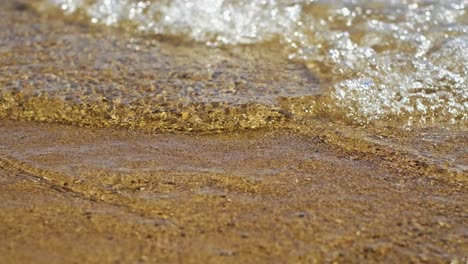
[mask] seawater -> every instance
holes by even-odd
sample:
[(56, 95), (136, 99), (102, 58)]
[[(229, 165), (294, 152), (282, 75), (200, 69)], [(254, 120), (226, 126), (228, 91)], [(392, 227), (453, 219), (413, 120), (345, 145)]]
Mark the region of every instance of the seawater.
[[(67, 15), (76, 13), (85, 14), (89, 23), (128, 28), (149, 35), (178, 37), (184, 40), (203, 43), (214, 48), (253, 45), (269, 42), (277, 43), (287, 60), (302, 65), (326, 84), (322, 88), (322, 100), (320, 108), (330, 115), (360, 124), (366, 124), (384, 120), (398, 120), (405, 124), (465, 124), (468, 116), (468, 2), (464, 0), (447, 0), (441, 1), (419, 0), (255, 0), (251, 1), (231, 0), (152, 0), (146, 1), (124, 0), (42, 0), (38, 8), (44, 11), (57, 8)], [(292, 88), (281, 97), (308, 95), (307, 88)]]

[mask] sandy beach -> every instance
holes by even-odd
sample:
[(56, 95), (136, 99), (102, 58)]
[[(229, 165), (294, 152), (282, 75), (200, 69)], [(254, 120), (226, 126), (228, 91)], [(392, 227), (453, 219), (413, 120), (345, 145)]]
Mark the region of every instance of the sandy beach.
[[(322, 114), (320, 107), (303, 104), (304, 98), (320, 98), (320, 80), (305, 67), (291, 63), (279, 71), (275, 65), (285, 65), (269, 43), (261, 53), (248, 47), (233, 49), (213, 49), (200, 45), (174, 44), (173, 40), (157, 40), (134, 36), (135, 40), (117, 41), (119, 29), (94, 27), (38, 14), (31, 5), (8, 0), (0, 13), (0, 218), (0, 263), (424, 263), (468, 263), (468, 257), (468, 173), (468, 133), (464, 125), (413, 127), (397, 126), (389, 121), (373, 126), (354, 125)], [(306, 88), (308, 94), (286, 99), (281, 95)], [(215, 65), (209, 77), (204, 75), (205, 64)], [(158, 111), (147, 112), (148, 105), (161, 105)], [(196, 84), (214, 88), (196, 92)], [(159, 88), (162, 97), (146, 97)], [(187, 94), (176, 88), (193, 86)], [(100, 97), (112, 90), (116, 93), (104, 99)], [(145, 48), (143, 53), (135, 53), (137, 45)], [(257, 98), (254, 103), (243, 101), (250, 96)], [(71, 89), (53, 90), (56, 86), (67, 86)]]
[(416, 156), (393, 149), (378, 152), (382, 144), (373, 144), (374, 154), (364, 144), (362, 149), (341, 149), (326, 133), (302, 134), (285, 131), (258, 131), (200, 135), (184, 134), (149, 134), (118, 129), (79, 128), (71, 126), (2, 121), (1, 126), (1, 229), (2, 237), (0, 245), (2, 261), (13, 263), (87, 262), (91, 263), (180, 262), (382, 262), (449, 262), (466, 257), (466, 174), (446, 178), (451, 174), (441, 166), (424, 162)]

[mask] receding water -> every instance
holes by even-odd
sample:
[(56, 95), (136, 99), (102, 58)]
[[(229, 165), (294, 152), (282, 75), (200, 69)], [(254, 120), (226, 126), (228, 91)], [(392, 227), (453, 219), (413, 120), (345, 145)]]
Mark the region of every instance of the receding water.
[(331, 83), (324, 93), (330, 97), (329, 110), (356, 122), (367, 123), (377, 119), (396, 118), (411, 122), (425, 123), (430, 122), (457, 123), (466, 122), (468, 111), (468, 2), (464, 0), (431, 1), (427, 0), (290, 0), (286, 1), (264, 0), (247, 1), (231, 0), (201, 0), (197, 1), (177, 0), (166, 1), (104, 0), (89, 1), (81, 0), (45, 0), (43, 4), (59, 7), (66, 13), (81, 11), (87, 14), (91, 23), (100, 23), (108, 25), (131, 25), (137, 30), (151, 34), (179, 36), (211, 46), (251, 44), (273, 40), (280, 42), (290, 59), (305, 64), (312, 71)]
[(418, 0), (368, 1), (360, 0), (310, 1), (300, 0), (280, 1), (266, 0), (244, 1), (201, 0), (197, 1), (73, 0), (40, 0), (33, 3), (36, 13), (12, 11), (2, 18), (1, 46), (0, 117), (97, 125), (115, 125), (153, 129), (211, 130), (261, 127), (287, 120), (319, 116), (360, 124), (432, 125), (441, 126), (452, 124), (465, 126), (468, 114), (468, 2), (459, 0), (436, 1)]

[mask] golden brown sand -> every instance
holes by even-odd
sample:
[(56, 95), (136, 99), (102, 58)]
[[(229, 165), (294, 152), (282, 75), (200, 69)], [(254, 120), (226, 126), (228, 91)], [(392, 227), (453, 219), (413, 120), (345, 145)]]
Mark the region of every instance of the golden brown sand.
[[(318, 96), (316, 79), (302, 68), (293, 65), (283, 72), (274, 71), (278, 61), (256, 65), (257, 58), (250, 58), (248, 49), (238, 52), (198, 47), (173, 47), (171, 43), (162, 42), (144, 56), (124, 51), (127, 44), (112, 40), (119, 34), (101, 31), (61, 19), (41, 17), (27, 5), (8, 0), (0, 13), (2, 44), (0, 48), (0, 253), (0, 263), (285, 263), (361, 263), (366, 262), (413, 263), (467, 263), (468, 257), (467, 129), (432, 127), (407, 129), (396, 126), (353, 126), (316, 115), (296, 117), (298, 111), (310, 111), (299, 102), (284, 101), (268, 102), (275, 96), (257, 99), (263, 105), (251, 105), (236, 101), (269, 91), (264, 84), (282, 84), (269, 87), (280, 94), (284, 83), (291, 85), (292, 90), (311, 82), (308, 96)], [(187, 96), (192, 103), (176, 101), (184, 96), (175, 92), (198, 80), (204, 85), (214, 82), (213, 93)], [(151, 90), (146, 80), (162, 80), (162, 97), (133, 101)], [(219, 79), (195, 74), (208, 62), (215, 62), (225, 76)], [(106, 90), (99, 85), (107, 82), (115, 85), (107, 88), (118, 93), (100, 102), (94, 100), (98, 94), (107, 95)], [(145, 113), (149, 106), (167, 101), (166, 108), (156, 113)], [(175, 75), (166, 76), (163, 68), (151, 68), (154, 61), (175, 71)], [(225, 108), (204, 103), (220, 98), (226, 102)], [(230, 87), (242, 96), (228, 96)], [(71, 93), (63, 93), (65, 85), (70, 85)], [(107, 47), (120, 51), (106, 54)], [(130, 56), (119, 62), (115, 56)], [(121, 90), (117, 84), (133, 86)], [(108, 57), (112, 62), (95, 62)], [(237, 80), (236, 76), (247, 76), (245, 80)], [(168, 51), (163, 60), (156, 58)], [(77, 53), (81, 46), (88, 51)], [(97, 66), (112, 67), (105, 71)]]
[[(0, 126), (0, 198), (2, 202), (0, 213), (0, 256), (4, 263), (92, 262), (96, 263), (119, 262), (325, 262), (446, 262), (465, 259), (468, 248), (466, 228), (467, 204), (466, 174), (449, 173), (443, 166), (431, 165), (418, 159), (412, 154), (382, 145), (341, 136), (338, 141), (324, 131), (293, 133), (289, 131), (258, 131), (216, 134), (149, 134), (124, 130), (83, 128), (60, 125), (4, 122)], [(338, 147), (347, 140), (350, 149)]]

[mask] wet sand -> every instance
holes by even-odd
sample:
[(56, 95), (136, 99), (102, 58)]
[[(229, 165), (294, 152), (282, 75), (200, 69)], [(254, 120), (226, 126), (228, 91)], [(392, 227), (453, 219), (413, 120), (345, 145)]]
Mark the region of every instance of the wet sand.
[[(386, 155), (375, 153), (369, 157), (365, 147), (361, 151), (338, 148), (323, 131), (308, 135), (286, 131), (257, 131), (199, 135), (185, 134), (153, 134), (115, 129), (80, 128), (71, 126), (3, 121), (0, 126), (1, 170), (1, 234), (0, 253), (3, 262), (91, 262), (95, 263), (120, 262), (321, 262), (446, 262), (465, 259), (468, 248), (466, 223), (467, 203), (466, 174), (459, 174), (461, 181), (436, 178), (427, 165), (410, 167), (415, 161), (413, 155), (386, 148)], [(382, 156), (396, 158), (405, 155), (408, 164), (384, 160)], [(383, 145), (369, 142), (377, 149)], [(440, 166), (439, 173), (449, 175)]]
[[(133, 120), (128, 113), (139, 111), (125, 105), (146, 91), (144, 75), (145, 67), (152, 65), (138, 60), (146, 56), (134, 55), (114, 64), (108, 62), (88, 65), (86, 58), (75, 65), (66, 63), (81, 57), (73, 53), (83, 41), (56, 43), (52, 53), (47, 32), (62, 30), (60, 33), (76, 40), (79, 31), (93, 44), (88, 54), (101, 54), (107, 48), (123, 49), (129, 43), (111, 42), (116, 33), (93, 32), (95, 29), (62, 20), (31, 15), (35, 11), (11, 0), (0, 19), (20, 25), (12, 32), (3, 31), (0, 114), (0, 263), (338, 263), (389, 262), (467, 263), (468, 255), (467, 131), (463, 128), (426, 127), (409, 129), (394, 126), (354, 126), (315, 114), (299, 116), (299, 112), (310, 111), (300, 104), (301, 98), (274, 101), (282, 86), (279, 84), (277, 93), (258, 99), (259, 105), (236, 101), (246, 97), (249, 91), (260, 94), (278, 62), (257, 67), (248, 49), (239, 52), (207, 49), (206, 47), (172, 47), (173, 44), (164, 42), (157, 48), (170, 53), (161, 64), (185, 73), (168, 77), (154, 68), (145, 68), (152, 78), (173, 81), (164, 87), (167, 97), (139, 103), (143, 112), (146, 106), (167, 101), (165, 110), (155, 113), (166, 118), (152, 116)], [(208, 77), (193, 74), (207, 62), (226, 57), (232, 62), (233, 57), (240, 61), (226, 67), (225, 61), (218, 64), (221, 73), (229, 75), (217, 80), (212, 94), (197, 94), (187, 97), (199, 106), (176, 100), (184, 96), (171, 93), (197, 79), (206, 86)], [(299, 87), (306, 82), (312, 83), (307, 96), (319, 97), (317, 79), (296, 64), (276, 76), (277, 80)], [(237, 76), (247, 76), (248, 86), (238, 88), (241, 96), (225, 97)], [(46, 88), (77, 83), (76, 89), (89, 97), (65, 99), (74, 94)], [(119, 92), (112, 103), (104, 100), (101, 105), (92, 99), (113, 87)], [(135, 90), (120, 90), (112, 85), (101, 90), (95, 88), (106, 79), (110, 83), (130, 84), (134, 81)], [(34, 29), (42, 33), (23, 48), (6, 45), (18, 40), (9, 37), (32, 39)], [(226, 102), (223, 111), (214, 113), (208, 105), (220, 96)], [(102, 71), (92, 67), (130, 64), (128, 69), (115, 67), (102, 77)], [(112, 106), (128, 119), (129, 122), (107, 116)], [(226, 121), (233, 116), (244, 116), (243, 120)], [(105, 79), (91, 79), (93, 73)], [(260, 74), (248, 75), (254, 69)], [(62, 72), (54, 77), (49, 72)], [(269, 59), (272, 51), (265, 50)], [(95, 37), (103, 42), (98, 46)], [(191, 119), (196, 112), (200, 117)]]

